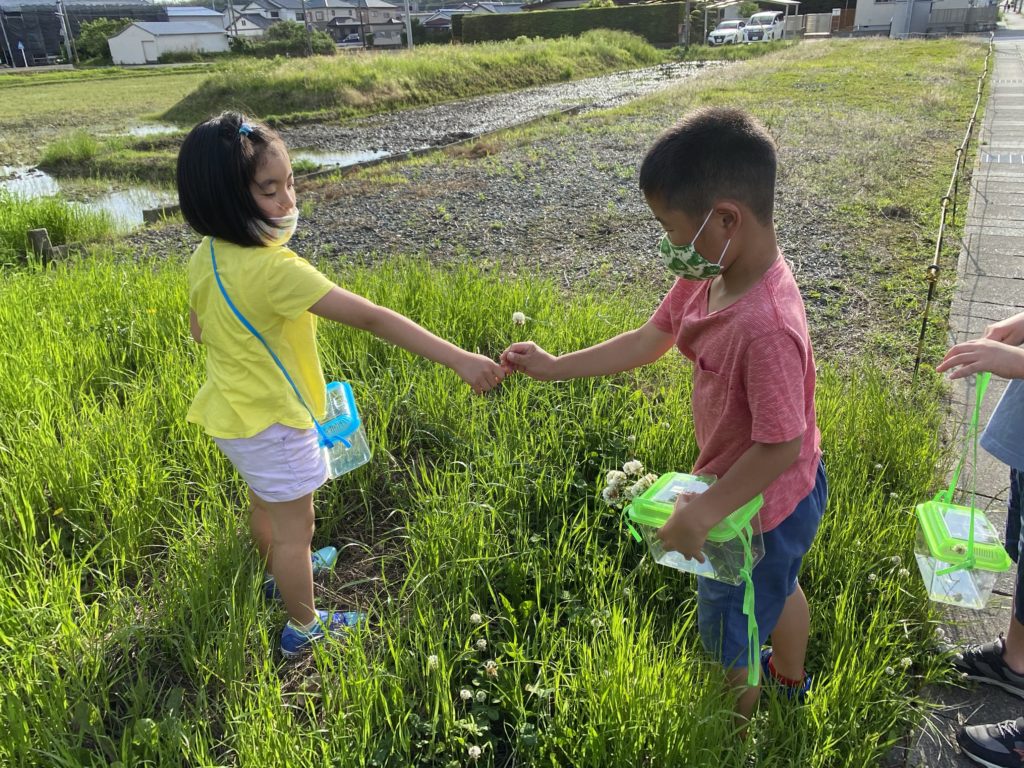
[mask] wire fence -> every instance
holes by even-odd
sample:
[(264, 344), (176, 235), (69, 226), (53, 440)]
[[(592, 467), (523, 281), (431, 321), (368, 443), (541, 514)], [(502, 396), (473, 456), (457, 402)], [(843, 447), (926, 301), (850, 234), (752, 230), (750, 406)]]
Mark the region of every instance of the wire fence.
[(916, 381), (921, 363), (931, 307), (933, 302), (941, 269), (940, 263), (948, 227), (954, 230), (956, 223), (960, 181), (965, 175), (968, 152), (977, 127), (977, 118), (981, 105), (985, 84), (991, 70), (991, 63), (994, 50), (994, 34), (990, 34), (989, 45), (982, 71), (978, 78), (975, 104), (962, 141), (955, 151), (955, 163), (946, 193), (941, 200), (940, 217), (933, 258), (927, 269), (928, 292), (922, 320), (912, 378)]

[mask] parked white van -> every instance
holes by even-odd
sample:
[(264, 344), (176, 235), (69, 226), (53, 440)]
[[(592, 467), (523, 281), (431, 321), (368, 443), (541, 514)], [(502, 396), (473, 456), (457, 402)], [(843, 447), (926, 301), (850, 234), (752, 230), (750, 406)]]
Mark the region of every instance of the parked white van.
[(759, 42), (783, 39), (785, 21), (783, 12), (775, 11), (758, 12), (750, 17), (744, 30), (746, 42)]

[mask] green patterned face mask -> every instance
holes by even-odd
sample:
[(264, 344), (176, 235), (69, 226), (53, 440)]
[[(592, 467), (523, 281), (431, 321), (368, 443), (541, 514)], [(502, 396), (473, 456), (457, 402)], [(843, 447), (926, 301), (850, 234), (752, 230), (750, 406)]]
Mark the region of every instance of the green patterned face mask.
[(727, 241), (717, 263), (710, 262), (698, 253), (693, 244), (702, 232), (714, 210), (710, 211), (690, 244), (683, 246), (675, 246), (665, 233), (659, 244), (659, 251), (669, 271), (679, 278), (694, 280), (704, 280), (711, 279), (720, 274), (722, 270), (721, 263), (732, 239)]

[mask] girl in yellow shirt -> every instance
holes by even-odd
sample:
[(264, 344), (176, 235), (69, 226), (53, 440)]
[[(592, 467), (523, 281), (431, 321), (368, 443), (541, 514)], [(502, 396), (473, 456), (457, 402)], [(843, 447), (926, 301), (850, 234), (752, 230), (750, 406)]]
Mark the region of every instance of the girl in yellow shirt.
[(191, 334), (206, 347), (207, 378), (190, 407), (187, 418), (205, 429), (247, 482), (250, 501), (250, 531), (290, 617), (281, 635), (281, 650), (285, 657), (300, 655), (319, 639), (338, 634), (362, 619), (361, 613), (316, 611), (313, 598), (313, 566), (333, 566), (333, 547), (312, 556), (310, 548), (314, 527), (313, 492), (326, 480), (327, 471), (311, 418), (262, 342), (248, 330), (230, 307), (216, 280), (218, 276), (235, 306), (274, 351), (318, 421), (325, 416), (325, 382), (318, 358), (315, 333), (318, 316), (368, 331), (415, 354), (450, 367), (478, 394), (499, 385), (505, 374), (497, 363), (444, 341), (403, 316), (340, 288), (287, 247), (298, 221), (292, 170), (287, 150), (276, 131), (230, 111), (194, 127), (183, 142), (177, 161), (177, 183), (181, 209), (189, 225), (204, 237), (191, 258), (188, 269)]

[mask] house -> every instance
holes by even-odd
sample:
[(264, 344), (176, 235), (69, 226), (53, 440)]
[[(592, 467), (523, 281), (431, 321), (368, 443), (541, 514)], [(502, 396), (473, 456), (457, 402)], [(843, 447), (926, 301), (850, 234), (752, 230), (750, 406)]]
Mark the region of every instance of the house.
[(167, 16), (166, 20), (176, 22), (196, 22), (223, 26), (224, 14), (206, 7), (198, 6), (166, 6), (164, 10)]
[[(56, 0), (0, 0), (0, 22), (5, 33), (0, 36), (0, 62), (19, 67), (46, 63), (64, 55), (62, 23), (56, 12)], [(81, 24), (101, 18), (130, 19), (145, 21), (163, 21), (167, 18), (163, 8), (147, 0), (64, 0), (70, 35), (77, 37)]]
[(226, 32), (230, 38), (261, 38), (266, 34), (266, 30), (275, 22), (261, 14), (234, 14), (232, 20), (227, 21)]
[(227, 35), (221, 26), (206, 23), (188, 22), (135, 22), (120, 33), (108, 40), (113, 62), (120, 65), (134, 65), (158, 62), (163, 54), (175, 52), (192, 51), (207, 53), (220, 53), (229, 51)]
[(336, 43), (340, 43), (348, 38), (352, 35), (358, 35), (362, 41), (362, 26), (358, 19), (351, 16), (347, 17), (338, 16), (333, 18), (324, 26), (324, 30), (329, 34)]
[(877, 34), (900, 38), (912, 36), (941, 35), (994, 30), (997, 22), (998, 0), (858, 0), (854, 21), (854, 34)]
[(421, 15), (421, 23), (426, 30), (437, 32), (452, 30), (452, 15), (469, 15), (485, 13), (515, 13), (523, 10), (523, 4), (519, 3), (465, 3), (456, 7), (442, 8), (432, 13)]
[(272, 22), (281, 21), (301, 21), (303, 17), (302, 5), (301, 0), (250, 0), (240, 4), (232, 4), (229, 11), (231, 19), (229, 23), (233, 22), (234, 17), (254, 14), (263, 16)]

